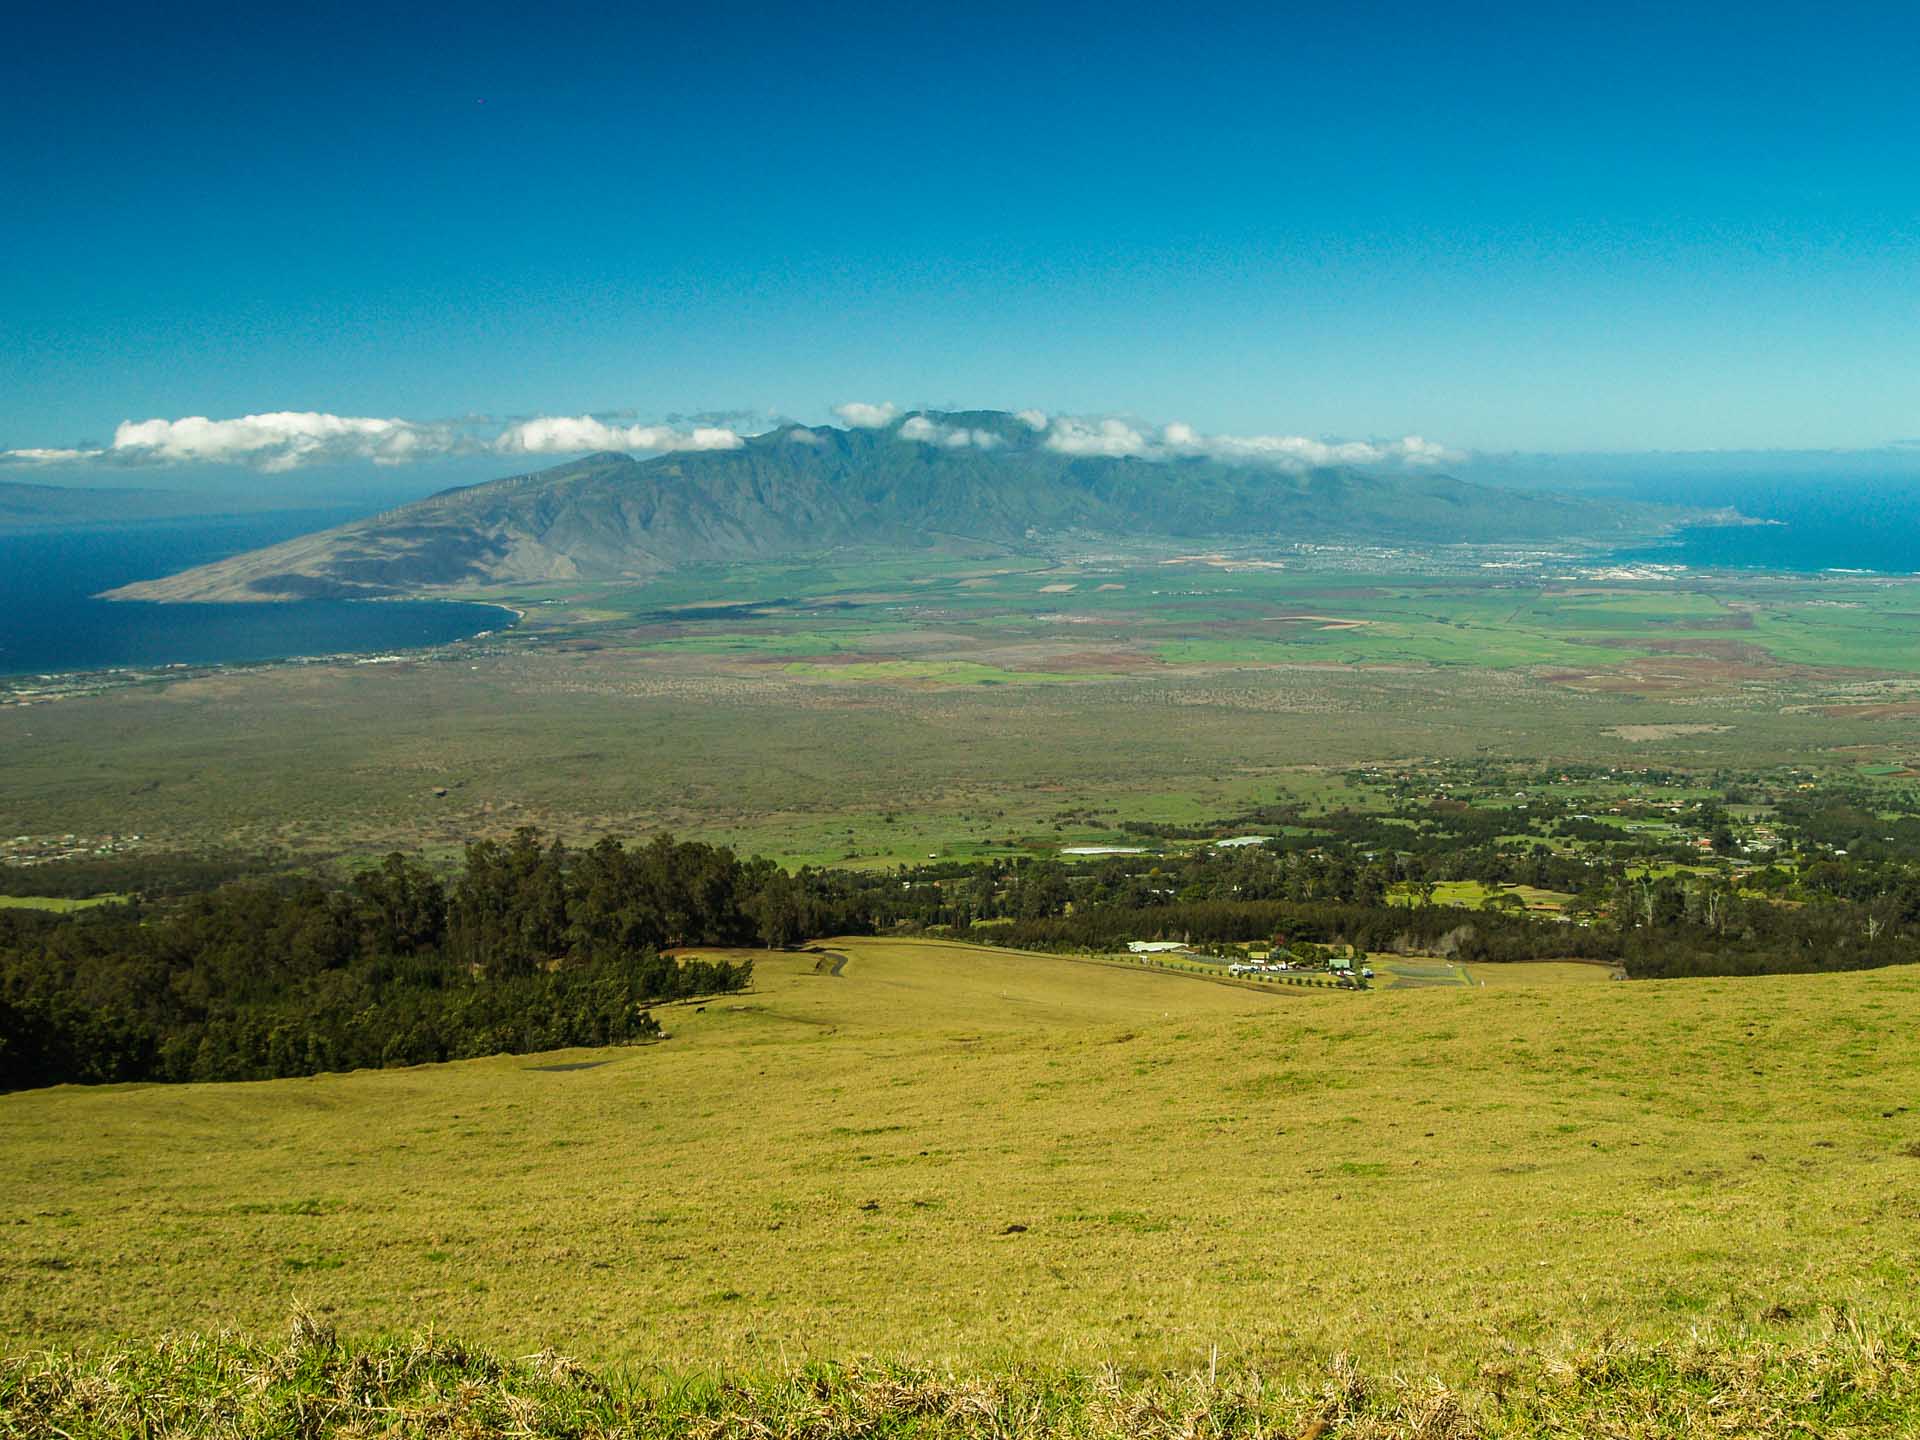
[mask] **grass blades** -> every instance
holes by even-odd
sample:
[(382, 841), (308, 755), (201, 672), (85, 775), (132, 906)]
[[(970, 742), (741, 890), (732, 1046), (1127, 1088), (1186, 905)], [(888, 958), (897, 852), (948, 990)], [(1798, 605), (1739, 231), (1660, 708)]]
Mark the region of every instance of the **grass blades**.
[(868, 1362), (812, 1366), (772, 1377), (665, 1371), (598, 1375), (551, 1351), (511, 1360), (429, 1333), (374, 1343), (343, 1342), (330, 1323), (296, 1307), (286, 1341), (275, 1345), (234, 1334), (165, 1336), (149, 1346), (48, 1353), (0, 1363), (0, 1436), (62, 1436), (70, 1440), (385, 1437), (511, 1436), (579, 1440), (688, 1436), (711, 1440), (839, 1440), (896, 1436), (935, 1440), (1182, 1440), (1283, 1437), (1318, 1440), (1485, 1440), (1538, 1436), (1878, 1437), (1912, 1434), (1920, 1418), (1920, 1335), (1828, 1311), (1817, 1336), (1792, 1344), (1743, 1334), (1695, 1335), (1673, 1346), (1605, 1342), (1484, 1367), (1475, 1385), (1457, 1390), (1429, 1377), (1372, 1374), (1335, 1355), (1313, 1376), (1276, 1383), (1256, 1369), (1210, 1367), (1194, 1373), (1124, 1374), (1115, 1370), (965, 1374)]

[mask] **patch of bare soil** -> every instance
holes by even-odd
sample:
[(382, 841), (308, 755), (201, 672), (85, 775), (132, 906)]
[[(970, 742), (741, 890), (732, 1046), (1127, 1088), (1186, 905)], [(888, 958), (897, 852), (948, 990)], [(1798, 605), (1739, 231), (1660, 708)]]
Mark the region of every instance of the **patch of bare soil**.
[(1920, 716), (1920, 701), (1840, 704), (1817, 707), (1819, 713), (1835, 719), (1873, 719), (1900, 718)]
[(1724, 733), (1732, 727), (1723, 724), (1689, 723), (1667, 724), (1620, 725), (1605, 728), (1602, 733), (1630, 741), (1656, 741), (1693, 735)]
[(1796, 672), (1777, 664), (1759, 664), (1699, 656), (1682, 655), (1629, 662), (1619, 667), (1597, 671), (1555, 671), (1543, 677), (1549, 682), (1584, 692), (1613, 694), (1698, 692), (1713, 690), (1752, 681), (1781, 680)]
[(1310, 623), (1318, 625), (1321, 629), (1340, 630), (1362, 628), (1375, 623), (1370, 620), (1338, 617), (1312, 614), (1288, 614), (1270, 617), (1273, 621), (1287, 623)]
[(1760, 664), (1772, 664), (1772, 658), (1766, 650), (1750, 642), (1727, 640), (1689, 638), (1681, 639), (1654, 639), (1632, 636), (1611, 636), (1597, 639), (1594, 643), (1611, 648), (1646, 649), (1665, 655), (1683, 655), (1704, 657), (1726, 661)]
[(1158, 657), (1140, 651), (1126, 650), (1090, 651), (1069, 652), (1027, 659), (1008, 667), (1016, 670), (1067, 673), (1130, 673), (1159, 668), (1164, 664)]

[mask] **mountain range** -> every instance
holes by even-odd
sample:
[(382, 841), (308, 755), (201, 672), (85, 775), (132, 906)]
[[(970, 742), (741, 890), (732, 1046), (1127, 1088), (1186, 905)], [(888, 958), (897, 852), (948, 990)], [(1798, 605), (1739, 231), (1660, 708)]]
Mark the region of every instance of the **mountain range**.
[(61, 526), (113, 524), (207, 513), (209, 506), (202, 500), (179, 492), (118, 488), (89, 488), (36, 484), (0, 480), (0, 530)]
[(1102, 541), (1189, 546), (1200, 543), (1378, 542), (1399, 544), (1607, 541), (1664, 529), (1652, 510), (1570, 496), (1520, 493), (1465, 482), (1425, 466), (1299, 468), (1199, 455), (1148, 458), (1063, 454), (1022, 418), (996, 411), (917, 412), (883, 428), (782, 427), (729, 449), (674, 453), (650, 460), (603, 452), (535, 473), (449, 490), (392, 511), (174, 575), (109, 591), (110, 597), (181, 602), (401, 596), (485, 584), (641, 579), (691, 564), (779, 559), (846, 548), (1002, 553)]

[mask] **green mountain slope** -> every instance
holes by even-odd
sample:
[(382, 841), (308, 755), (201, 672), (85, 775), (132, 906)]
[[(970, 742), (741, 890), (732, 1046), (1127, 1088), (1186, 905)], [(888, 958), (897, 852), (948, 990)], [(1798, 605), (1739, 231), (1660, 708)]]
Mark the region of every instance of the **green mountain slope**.
[(966, 432), (969, 444), (941, 444), (906, 438), (898, 426), (877, 430), (784, 427), (733, 450), (680, 453), (646, 461), (600, 453), (550, 470), (448, 491), (386, 514), (112, 594), (150, 600), (224, 600), (395, 595), (475, 583), (640, 577), (703, 562), (769, 559), (848, 546), (1031, 549), (1101, 537), (1185, 545), (1206, 541), (1501, 542), (1595, 538), (1649, 528), (1644, 519), (1594, 501), (1496, 491), (1428, 471), (1333, 468), (1296, 472), (1265, 464), (1072, 456), (1047, 448), (1026, 424), (999, 411), (929, 414), (944, 433)]

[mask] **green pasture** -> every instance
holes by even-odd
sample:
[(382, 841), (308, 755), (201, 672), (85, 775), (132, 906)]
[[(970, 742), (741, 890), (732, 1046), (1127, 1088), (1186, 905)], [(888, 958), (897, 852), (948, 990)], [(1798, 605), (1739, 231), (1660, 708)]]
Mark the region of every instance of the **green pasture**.
[[(1168, 665), (1421, 664), (1483, 668), (1604, 670), (1661, 653), (1719, 658), (1744, 655), (1769, 663), (1901, 672), (1920, 671), (1920, 612), (1904, 582), (1765, 578), (1603, 583), (1328, 573), (1309, 568), (1228, 570), (1207, 565), (1119, 562), (1097, 565), (897, 557), (844, 563), (699, 568), (639, 585), (549, 586), (476, 592), (477, 597), (528, 607), (528, 634), (574, 631), (656, 652), (806, 659), (951, 626), (952, 659), (1000, 642), (1091, 635), (1123, 639)], [(998, 675), (949, 672), (945, 683), (1008, 683)], [(637, 621), (679, 632), (623, 636)], [(884, 681), (901, 677), (879, 671), (859, 678)]]
[[(1508, 894), (1517, 897), (1528, 911), (1541, 914), (1560, 913), (1576, 898), (1567, 893), (1526, 885), (1491, 884), (1472, 880), (1448, 880), (1436, 882), (1432, 898), (1434, 904), (1477, 909), (1482, 908), (1487, 900), (1497, 895)], [(1422, 902), (1419, 888), (1408, 884), (1398, 884), (1390, 889), (1388, 898), (1391, 903), (1413, 906)]]
[(1611, 966), (1581, 962), (1537, 961), (1512, 963), (1475, 963), (1465, 968), (1470, 982), (1480, 986), (1538, 986), (1589, 985), (1616, 979), (1617, 972)]
[[(1485, 1366), (1566, 1343), (1668, 1345), (1702, 1330), (1800, 1334), (1833, 1311), (1911, 1325), (1917, 1314), (1911, 1209), (1920, 1157), (1920, 972), (1603, 985), (1525, 966), (1469, 984), (1257, 991), (1155, 970), (924, 942), (846, 939), (813, 954), (758, 955), (751, 993), (663, 1009), (660, 1044), (252, 1084), (61, 1089), (0, 1096), (0, 1302), (13, 1352), (173, 1330), (276, 1329), (296, 1300), (365, 1334), (427, 1326), (522, 1355), (548, 1346), (592, 1362), (753, 1372), (866, 1354), (928, 1365), (1150, 1369), (1257, 1364), (1276, 1377), (1318, 1373), (1340, 1351), (1372, 1369), (1481, 1385)], [(1425, 970), (1435, 962), (1375, 958), (1377, 969)]]
[(1082, 677), (1042, 671), (1018, 671), (961, 660), (900, 660), (864, 661), (832, 665), (797, 662), (782, 667), (785, 675), (844, 683), (868, 681), (926, 683), (946, 685), (1030, 685), (1072, 682)]
[(129, 897), (121, 894), (103, 894), (89, 897), (78, 897), (0, 895), (0, 908), (27, 908), (59, 913), (69, 913), (106, 904), (124, 903)]

